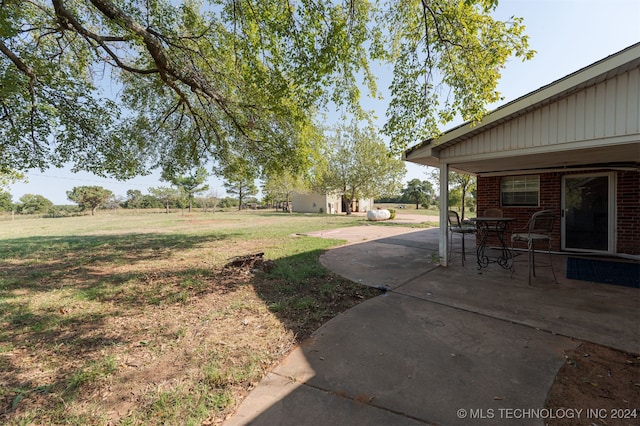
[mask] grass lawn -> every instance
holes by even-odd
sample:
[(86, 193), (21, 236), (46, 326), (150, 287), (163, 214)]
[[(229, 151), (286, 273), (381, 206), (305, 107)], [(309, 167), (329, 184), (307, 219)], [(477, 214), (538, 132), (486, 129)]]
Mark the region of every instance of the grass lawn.
[[(299, 236), (304, 232), (362, 224), (366, 219), (359, 217), (253, 212), (170, 214), (122, 214), (50, 219), (0, 219), (0, 423), (12, 425), (41, 424), (101, 425), (106, 424), (212, 424), (221, 422), (240, 400), (291, 347), (340, 312), (378, 293), (375, 289), (363, 287), (332, 274), (319, 264), (318, 255), (339, 241)], [(264, 258), (274, 262), (269, 272), (225, 266), (233, 257), (264, 251)]]

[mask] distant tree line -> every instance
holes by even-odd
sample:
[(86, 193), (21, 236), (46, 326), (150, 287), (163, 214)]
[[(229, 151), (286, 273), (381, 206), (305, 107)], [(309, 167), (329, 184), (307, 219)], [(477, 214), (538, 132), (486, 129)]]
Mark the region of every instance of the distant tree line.
[[(0, 190), (0, 211), (26, 215), (41, 215), (54, 217), (78, 215), (87, 212), (94, 214), (98, 209), (107, 210), (123, 209), (138, 210), (148, 210), (153, 209), (167, 211), (193, 208), (212, 213), (216, 209), (223, 209), (236, 208), (240, 205), (237, 199), (230, 197), (219, 198), (211, 193), (200, 196), (194, 196), (190, 199), (180, 197), (179, 192), (172, 194), (160, 188), (150, 188), (150, 193), (144, 194), (139, 190), (128, 190), (126, 198), (115, 195), (105, 188), (81, 186), (67, 192), (70, 201), (73, 201), (77, 205), (56, 205), (44, 196), (36, 194), (24, 194), (17, 202), (13, 202), (12, 196), (8, 191)], [(257, 204), (258, 200), (254, 198), (247, 198), (246, 203)], [(100, 194), (104, 194), (105, 198), (100, 198)]]
[[(434, 189), (432, 181), (438, 181), (438, 176), (435, 171), (429, 180), (412, 179), (408, 182), (406, 187), (397, 196), (378, 198), (374, 202), (381, 203), (415, 204), (416, 209), (439, 205), (439, 197)], [(464, 219), (464, 211), (474, 211), (475, 207), (476, 191), (476, 181), (475, 177), (465, 174), (452, 172), (449, 177), (449, 208), (460, 211)]]
[[(178, 187), (161, 187), (149, 188), (148, 193), (132, 189), (128, 190), (125, 197), (114, 195), (111, 191), (99, 186), (78, 186), (67, 192), (68, 199), (77, 205), (55, 205), (42, 195), (32, 194), (25, 194), (15, 204), (10, 193), (0, 189), (0, 211), (51, 216), (68, 216), (89, 211), (94, 215), (97, 209), (113, 210), (117, 209), (140, 210), (156, 209), (167, 212), (178, 209), (198, 209), (205, 212), (214, 212), (221, 209), (240, 209), (248, 207), (277, 208), (289, 211), (291, 195), (295, 190), (303, 190), (304, 185), (289, 176), (267, 179), (262, 187), (263, 195), (262, 202), (256, 198), (257, 189), (250, 179), (240, 179), (226, 183), (226, 189), (236, 197), (218, 197), (216, 191), (209, 191), (207, 185), (187, 179), (188, 191)], [(411, 179), (398, 195), (376, 198), (374, 202), (381, 203), (414, 204), (417, 208), (427, 208), (438, 205), (438, 198), (430, 180)], [(449, 193), (449, 205), (453, 208), (462, 207), (462, 200), (465, 199), (466, 208), (473, 210), (475, 199), (475, 181), (463, 176), (456, 177)]]
[(424, 208), (429, 208), (435, 201), (435, 194), (432, 183), (427, 180), (421, 180), (416, 178), (407, 182), (407, 186), (402, 189), (401, 193), (394, 197), (386, 197), (374, 200), (378, 203), (415, 204), (416, 209), (419, 209), (421, 205)]

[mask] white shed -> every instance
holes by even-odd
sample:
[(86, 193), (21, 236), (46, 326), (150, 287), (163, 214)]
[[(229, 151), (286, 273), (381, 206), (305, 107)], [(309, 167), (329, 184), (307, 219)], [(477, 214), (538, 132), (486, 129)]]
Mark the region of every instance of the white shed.
[[(292, 193), (292, 211), (302, 213), (324, 213), (333, 214), (342, 213), (346, 211), (341, 199), (339, 195), (322, 194), (317, 192), (309, 192), (307, 193), (297, 192)], [(373, 199), (360, 199), (354, 201), (351, 207), (351, 212), (366, 212), (373, 208)]]

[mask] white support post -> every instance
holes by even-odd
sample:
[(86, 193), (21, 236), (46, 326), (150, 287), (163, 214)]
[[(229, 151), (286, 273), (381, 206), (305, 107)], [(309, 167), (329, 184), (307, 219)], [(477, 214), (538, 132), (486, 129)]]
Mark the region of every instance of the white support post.
[(439, 214), (440, 218), (439, 223), (439, 248), (440, 264), (445, 267), (448, 266), (449, 260), (449, 249), (448, 226), (448, 190), (449, 180), (448, 182), (449, 167), (449, 163), (442, 163), (440, 167), (440, 179), (439, 183), (440, 195), (440, 209)]

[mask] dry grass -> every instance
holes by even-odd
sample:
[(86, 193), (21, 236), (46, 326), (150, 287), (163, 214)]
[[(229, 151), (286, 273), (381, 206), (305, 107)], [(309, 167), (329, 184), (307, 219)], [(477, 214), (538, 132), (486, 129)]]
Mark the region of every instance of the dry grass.
[[(149, 214), (48, 219), (0, 220), (0, 423), (11, 425), (52, 424), (83, 425), (220, 424), (254, 385), (296, 344), (329, 319), (378, 292), (333, 275), (318, 263), (319, 254), (337, 241), (302, 237), (298, 233), (360, 224), (364, 220), (358, 217), (245, 213), (179, 215)], [(598, 425), (636, 424), (640, 413), (640, 363), (637, 355), (624, 354), (598, 345), (585, 344), (569, 354), (550, 392), (546, 407), (592, 408), (635, 416), (627, 419), (604, 418)], [(258, 252), (276, 263), (271, 272), (223, 267), (234, 257)], [(572, 424), (556, 419), (549, 424)]]
[[(299, 341), (336, 314), (376, 294), (374, 290), (346, 281), (325, 270), (318, 262), (319, 253), (336, 242), (294, 235), (300, 232), (359, 224), (360, 218), (263, 213), (111, 216), (5, 221), (0, 224), (1, 249), (0, 280), (0, 422), (7, 424), (186, 424), (219, 423), (272, 366)], [(277, 265), (270, 273), (238, 268), (223, 268), (231, 257), (261, 251)]]

